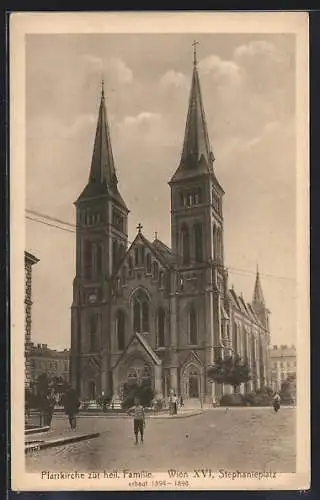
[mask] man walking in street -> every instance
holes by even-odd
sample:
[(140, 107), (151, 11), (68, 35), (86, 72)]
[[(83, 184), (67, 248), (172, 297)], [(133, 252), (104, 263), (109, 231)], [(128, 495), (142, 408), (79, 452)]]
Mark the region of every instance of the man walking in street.
[(133, 415), (134, 429), (135, 439), (135, 443), (137, 446), (138, 442), (138, 436), (140, 432), (141, 443), (143, 443), (144, 434), (145, 422), (145, 412), (143, 407), (138, 399), (135, 399), (135, 405), (128, 410), (128, 415)]
[(70, 389), (65, 392), (63, 399), (63, 403), (66, 415), (68, 416), (69, 421), (71, 429), (76, 429), (76, 415), (79, 411), (80, 403), (77, 396), (75, 391), (71, 389)]

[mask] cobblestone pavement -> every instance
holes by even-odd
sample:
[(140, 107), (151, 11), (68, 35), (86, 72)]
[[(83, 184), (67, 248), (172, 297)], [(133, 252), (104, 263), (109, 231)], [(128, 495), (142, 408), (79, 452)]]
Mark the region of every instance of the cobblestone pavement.
[[(27, 472), (39, 472), (43, 471), (60, 472), (82, 471), (86, 472), (128, 468), (132, 470), (142, 469), (156, 472), (165, 471), (171, 467), (179, 467), (189, 471), (196, 467), (206, 467), (216, 470), (223, 468), (230, 470), (252, 471), (295, 472), (295, 408), (283, 408), (277, 415), (271, 408), (259, 409), (239, 409), (233, 408), (226, 412), (222, 409), (205, 412), (201, 415), (183, 419), (172, 420), (168, 419), (147, 419), (145, 442), (135, 447), (133, 437), (132, 420), (128, 418), (83, 417), (78, 420), (78, 432), (101, 432), (99, 438), (40, 451), (26, 457)], [(65, 418), (54, 418), (52, 436), (70, 434)]]

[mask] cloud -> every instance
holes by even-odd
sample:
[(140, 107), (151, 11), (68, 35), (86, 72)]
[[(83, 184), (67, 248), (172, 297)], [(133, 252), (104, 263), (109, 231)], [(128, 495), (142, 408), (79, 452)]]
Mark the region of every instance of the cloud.
[(116, 75), (119, 82), (120, 83), (130, 83), (133, 79), (133, 73), (132, 71), (121, 58), (111, 58), (108, 65), (110, 70), (110, 71), (115, 72)]
[(242, 71), (239, 65), (235, 62), (231, 60), (224, 60), (219, 57), (215, 55), (211, 55), (200, 61), (199, 66), (200, 72), (204, 75), (211, 75), (214, 77), (218, 84), (222, 85), (231, 84), (240, 84), (242, 76)]
[(161, 115), (157, 113), (146, 112), (142, 112), (135, 116), (125, 116), (122, 121), (118, 124), (119, 127), (123, 126), (136, 127), (142, 125), (146, 125), (151, 124), (155, 122), (159, 122), (161, 119)]
[(189, 82), (187, 78), (183, 73), (175, 71), (176, 70), (170, 70), (167, 72), (161, 77), (160, 82), (160, 86), (165, 89), (169, 87), (182, 88), (189, 88)]
[(121, 58), (112, 57), (106, 61), (99, 57), (91, 54), (86, 54), (81, 57), (85, 63), (90, 69), (91, 72), (97, 73), (101, 75), (101, 79), (104, 75), (107, 80), (116, 83), (124, 84), (129, 83), (133, 81), (133, 72)]
[(273, 43), (262, 40), (258, 41), (253, 41), (247, 44), (242, 45), (236, 48), (234, 52), (234, 59), (243, 62), (247, 59), (250, 59), (260, 57), (268, 58), (276, 62), (280, 62), (284, 60), (285, 56), (282, 51), (273, 44)]

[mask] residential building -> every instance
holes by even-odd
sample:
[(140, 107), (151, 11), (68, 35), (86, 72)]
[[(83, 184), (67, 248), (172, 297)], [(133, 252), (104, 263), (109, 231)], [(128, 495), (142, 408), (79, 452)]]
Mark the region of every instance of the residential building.
[(36, 344), (32, 343), (30, 346), (30, 368), (31, 384), (35, 382), (40, 375), (46, 373), (50, 378), (57, 377), (62, 377), (67, 382), (69, 382), (69, 371), (70, 349), (58, 350), (48, 348), (47, 344)]
[(289, 377), (287, 376), (296, 375), (296, 349), (295, 345), (282, 345), (278, 346), (274, 344), (270, 350), (270, 360), (271, 376), (272, 386), (275, 391), (279, 391), (281, 388), (281, 384)]

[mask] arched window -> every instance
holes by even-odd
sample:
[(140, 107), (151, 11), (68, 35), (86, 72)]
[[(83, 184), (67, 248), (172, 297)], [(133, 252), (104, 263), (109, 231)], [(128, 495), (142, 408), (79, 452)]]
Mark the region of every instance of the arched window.
[(198, 332), (197, 315), (196, 308), (195, 310), (194, 304), (192, 304), (189, 310), (188, 315), (188, 323), (189, 337), (189, 341), (190, 345), (197, 345), (198, 343)]
[(84, 269), (85, 279), (91, 279), (92, 275), (92, 244), (90, 241), (86, 240), (84, 243)]
[(114, 240), (112, 246), (112, 259), (113, 271), (114, 271), (117, 265), (118, 259), (118, 244), (117, 240)]
[(142, 304), (142, 331), (144, 332), (148, 332), (149, 330), (149, 305), (147, 301), (143, 301)]
[(152, 270), (151, 256), (152, 255), (148, 253), (146, 257), (146, 269), (147, 273), (151, 274)]
[(182, 258), (183, 264), (189, 264), (190, 262), (190, 241), (189, 230), (187, 226), (183, 225), (181, 229), (181, 236), (182, 254)]
[(135, 248), (135, 266), (137, 267), (139, 264), (139, 249), (137, 248)]
[(221, 261), (222, 257), (222, 246), (221, 229), (219, 228), (217, 228), (216, 239), (216, 256), (218, 261)]
[(216, 260), (217, 258), (217, 233), (216, 226), (214, 223), (213, 228), (213, 243), (212, 241), (213, 249), (213, 259)]
[(153, 278), (154, 280), (158, 280), (159, 278), (159, 267), (157, 262), (155, 260), (153, 263)]
[(134, 331), (139, 333), (144, 332), (149, 332), (149, 303), (147, 295), (142, 291), (140, 289), (134, 298), (133, 305), (133, 323)]
[(144, 265), (145, 259), (145, 247), (143, 246), (141, 246), (140, 251), (140, 259), (141, 265)]
[(160, 288), (164, 288), (165, 286), (165, 275), (163, 271), (161, 271), (159, 277), (160, 284)]
[(133, 274), (133, 260), (132, 256), (129, 256), (128, 262), (129, 266), (129, 276), (131, 277)]
[(238, 353), (238, 327), (237, 323), (234, 323), (234, 331), (233, 344), (233, 348), (234, 352)]
[(98, 243), (96, 249), (96, 272), (98, 276), (102, 273), (102, 244), (100, 243)]
[(116, 321), (116, 326), (117, 346), (118, 350), (122, 351), (125, 347), (125, 316), (124, 312), (120, 310), (117, 314)]
[(197, 222), (194, 226), (194, 235), (193, 233), (194, 249), (195, 261), (200, 263), (203, 259), (203, 243), (202, 224)]
[(98, 349), (97, 335), (98, 327), (98, 314), (96, 313), (91, 313), (89, 317), (89, 329), (90, 347), (90, 351), (95, 353)]
[(157, 343), (158, 347), (164, 347), (165, 345), (165, 312), (164, 310), (161, 306), (158, 311), (157, 320)]

